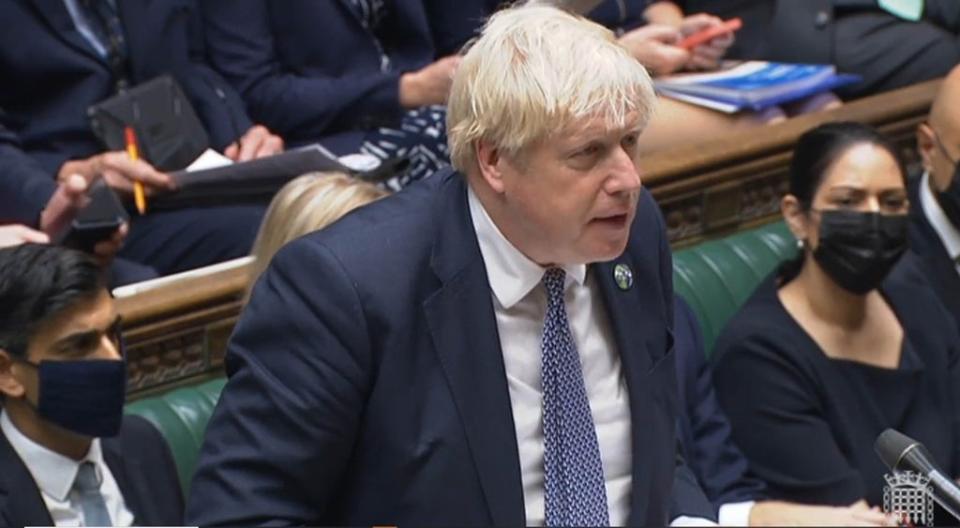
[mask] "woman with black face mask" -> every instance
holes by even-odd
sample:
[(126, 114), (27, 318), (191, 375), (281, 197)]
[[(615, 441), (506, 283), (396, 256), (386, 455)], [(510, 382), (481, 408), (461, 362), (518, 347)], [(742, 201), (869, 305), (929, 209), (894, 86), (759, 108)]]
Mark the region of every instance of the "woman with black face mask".
[[(732, 423), (735, 440), (748, 457), (753, 472), (766, 481), (772, 499), (821, 504), (848, 505), (865, 501), (870, 507), (882, 507), (886, 468), (871, 448), (877, 436), (887, 428), (895, 428), (925, 444), (936, 461), (955, 478), (960, 472), (960, 336), (931, 290), (903, 281), (893, 269), (906, 249), (908, 202), (904, 170), (893, 147), (873, 129), (856, 123), (832, 123), (812, 130), (799, 139), (791, 166), (790, 193), (781, 200), (782, 214), (797, 241), (798, 255), (763, 282), (724, 331), (715, 348), (715, 379), (718, 396)], [(940, 521), (956, 522), (942, 513)]]

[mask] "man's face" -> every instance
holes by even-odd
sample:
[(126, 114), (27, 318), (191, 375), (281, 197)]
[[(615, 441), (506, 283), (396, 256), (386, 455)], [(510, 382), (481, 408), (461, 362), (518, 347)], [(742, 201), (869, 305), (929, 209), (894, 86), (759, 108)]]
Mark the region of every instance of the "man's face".
[[(87, 360), (122, 360), (118, 340), (120, 323), (112, 297), (103, 289), (96, 297), (83, 300), (39, 325), (28, 346), (26, 359), (34, 365), (44, 361)], [(0, 390), (10, 396), (22, 396), (23, 390), (35, 403), (38, 393), (38, 380), (36, 368), (9, 360), (0, 362), (10, 368), (0, 369)]]
[(637, 155), (637, 141), (641, 131), (639, 116), (630, 116), (625, 127), (609, 129), (602, 118), (589, 118), (532, 145), (514, 159), (502, 156), (497, 163), (502, 181), (502, 199), (505, 225), (500, 226), (506, 237), (527, 256), (541, 265), (587, 263), (611, 260), (624, 252), (627, 243), (641, 188)]

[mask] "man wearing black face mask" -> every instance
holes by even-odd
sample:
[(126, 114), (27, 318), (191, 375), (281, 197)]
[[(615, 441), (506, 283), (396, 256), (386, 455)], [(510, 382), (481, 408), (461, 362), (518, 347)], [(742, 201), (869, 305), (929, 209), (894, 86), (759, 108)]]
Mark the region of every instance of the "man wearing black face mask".
[(155, 428), (142, 419), (122, 416), (126, 385), (126, 366), (119, 337), (119, 319), (96, 262), (86, 255), (57, 247), (28, 244), (0, 250), (0, 392), (4, 403), (0, 418), (0, 525), (91, 526), (180, 525), (184, 505), (170, 450)]
[(912, 208), (911, 215), (910, 238), (911, 247), (919, 256), (916, 262), (920, 272), (934, 287), (941, 301), (960, 326), (960, 164), (960, 67), (956, 67), (946, 78), (932, 106), (928, 122), (920, 125), (917, 132), (918, 148), (923, 160), (924, 174), (910, 186)]

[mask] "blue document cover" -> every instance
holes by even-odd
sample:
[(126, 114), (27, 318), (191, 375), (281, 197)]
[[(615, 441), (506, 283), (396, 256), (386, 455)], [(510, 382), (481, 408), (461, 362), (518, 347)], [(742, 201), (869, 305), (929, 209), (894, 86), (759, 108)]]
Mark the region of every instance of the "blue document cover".
[(657, 89), (664, 95), (723, 111), (730, 112), (746, 109), (761, 110), (775, 105), (800, 99), (860, 81), (859, 75), (837, 74), (833, 65), (794, 64), (750, 61), (713, 73), (672, 76), (655, 81)]

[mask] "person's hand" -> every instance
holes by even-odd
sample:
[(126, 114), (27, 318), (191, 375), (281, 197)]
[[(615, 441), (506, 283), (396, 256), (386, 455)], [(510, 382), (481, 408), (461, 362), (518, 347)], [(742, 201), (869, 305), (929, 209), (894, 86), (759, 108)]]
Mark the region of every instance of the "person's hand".
[(169, 175), (158, 171), (148, 163), (142, 160), (133, 161), (124, 151), (111, 151), (82, 160), (72, 160), (64, 163), (58, 174), (58, 181), (62, 182), (74, 175), (81, 175), (89, 185), (98, 178), (102, 177), (109, 187), (125, 195), (131, 195), (134, 181), (142, 182), (148, 195), (164, 190), (171, 190), (176, 187)]
[(248, 161), (254, 159), (274, 155), (283, 152), (284, 148), (284, 141), (278, 136), (273, 134), (265, 127), (261, 125), (256, 125), (252, 127), (234, 143), (224, 150), (224, 155), (234, 161), (241, 162)]
[(88, 203), (89, 199), (86, 193), (89, 186), (87, 180), (80, 175), (74, 174), (61, 181), (45, 207), (41, 214), (39, 226), (42, 231), (48, 235), (57, 234), (67, 227), (81, 209)]
[(103, 267), (108, 267), (122, 246), (128, 233), (129, 228), (127, 223), (123, 223), (120, 227), (109, 239), (97, 243), (93, 249), (93, 255)]
[[(717, 69), (728, 50), (735, 41), (733, 31), (714, 38), (709, 41), (694, 48), (691, 52), (690, 57), (684, 67), (690, 70), (710, 70)], [(720, 18), (702, 13), (685, 17), (679, 28), (684, 38), (709, 28), (721, 25), (724, 23)]]
[(679, 30), (670, 26), (651, 24), (632, 30), (620, 37), (619, 41), (629, 52), (655, 76), (666, 75), (680, 70), (690, 61), (691, 55), (688, 51), (675, 45), (683, 37)]
[(0, 227), (0, 248), (12, 247), (26, 243), (46, 244), (49, 243), (49, 237), (43, 232), (34, 230), (22, 225), (4, 225)]
[[(66, 229), (78, 213), (89, 201), (87, 194), (88, 184), (86, 179), (78, 174), (74, 174), (62, 180), (41, 214), (40, 223), (41, 232), (34, 232), (42, 237), (33, 236), (33, 239), (25, 241), (40, 243), (49, 243), (50, 237)], [(107, 266), (122, 246), (128, 232), (128, 226), (125, 222), (109, 239), (97, 243), (93, 249), (93, 254), (103, 266)]]
[(762, 501), (754, 504), (750, 512), (749, 525), (754, 526), (896, 526), (895, 520), (890, 516), (882, 512), (877, 508), (869, 508), (863, 500), (848, 507), (817, 506), (775, 501)]
[(432, 63), (417, 71), (403, 74), (400, 79), (399, 96), (401, 106), (409, 109), (436, 104), (444, 104), (447, 100), (452, 83), (453, 77), (461, 61), (461, 56), (448, 56)]

